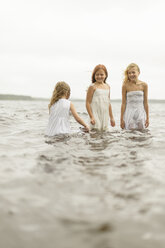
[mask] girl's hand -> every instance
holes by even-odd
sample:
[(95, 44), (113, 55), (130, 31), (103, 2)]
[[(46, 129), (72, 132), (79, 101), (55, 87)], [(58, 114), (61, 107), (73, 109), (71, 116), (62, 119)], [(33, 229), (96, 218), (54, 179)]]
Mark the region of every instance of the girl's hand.
[(145, 127), (147, 128), (149, 125), (149, 120), (147, 118), (145, 122)]
[(114, 127), (115, 125), (115, 120), (113, 118), (109, 121), (111, 122), (111, 126)]
[(89, 132), (89, 127), (87, 126), (86, 125), (84, 129), (86, 129), (83, 131), (88, 132)]
[(120, 126), (123, 130), (125, 128), (125, 124), (124, 120), (121, 120), (120, 125)]
[(84, 132), (89, 132), (89, 128), (86, 124), (86, 126), (82, 127), (84, 128), (80, 127), (80, 129), (83, 133)]
[(93, 125), (95, 125), (95, 119), (93, 118), (91, 118), (90, 123)]

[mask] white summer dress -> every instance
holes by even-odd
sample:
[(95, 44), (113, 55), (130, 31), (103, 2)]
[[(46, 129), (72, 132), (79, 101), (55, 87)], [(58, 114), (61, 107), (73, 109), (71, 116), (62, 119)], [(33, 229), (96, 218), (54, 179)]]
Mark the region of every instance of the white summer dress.
[(143, 91), (129, 91), (131, 92), (127, 92), (126, 107), (124, 115), (125, 127), (125, 129), (131, 130), (136, 129), (138, 130), (146, 128), (145, 127), (146, 113), (144, 107), (144, 95)]
[(97, 88), (94, 92), (92, 100), (91, 105), (92, 112), (95, 120), (95, 125), (92, 125), (90, 122), (90, 129), (95, 129), (104, 131), (108, 131), (110, 126), (109, 109), (110, 100), (109, 97), (109, 89), (101, 89)]
[(70, 102), (69, 100), (65, 99), (60, 99), (50, 107), (50, 114), (48, 123), (46, 131), (46, 135), (49, 136), (53, 136), (58, 134), (62, 134), (69, 133), (71, 132), (69, 120)]

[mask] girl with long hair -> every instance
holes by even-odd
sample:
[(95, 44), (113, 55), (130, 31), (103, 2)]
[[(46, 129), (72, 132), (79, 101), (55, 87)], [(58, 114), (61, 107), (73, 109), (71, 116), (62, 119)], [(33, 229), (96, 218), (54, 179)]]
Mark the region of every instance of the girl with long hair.
[(135, 130), (133, 129), (141, 130), (148, 127), (149, 125), (149, 118), (148, 97), (148, 85), (144, 82), (138, 79), (140, 73), (140, 69), (137, 64), (133, 63), (131, 63), (126, 69), (124, 73), (125, 77), (124, 78), (122, 89), (122, 101), (121, 110), (120, 125), (122, 129)]
[(87, 132), (89, 129), (85, 122), (81, 119), (77, 113), (75, 108), (72, 102), (68, 100), (70, 96), (70, 88), (68, 84), (62, 81), (63, 82), (58, 82), (55, 86), (52, 96), (52, 97), (48, 106), (49, 108), (49, 120), (48, 125), (46, 131), (46, 135), (48, 136), (52, 136), (60, 134), (66, 134), (71, 133), (71, 131), (69, 119), (69, 113), (71, 112), (76, 121), (86, 128), (85, 129)]
[(104, 65), (98, 64), (94, 69), (92, 75), (92, 83), (89, 87), (87, 92), (86, 101), (86, 108), (90, 118), (90, 129), (94, 129), (102, 131), (108, 131), (109, 129), (110, 124), (111, 122), (111, 126), (115, 126), (115, 122), (113, 116), (112, 110), (110, 102), (110, 87), (106, 82), (107, 76), (108, 78), (108, 73), (106, 68)]

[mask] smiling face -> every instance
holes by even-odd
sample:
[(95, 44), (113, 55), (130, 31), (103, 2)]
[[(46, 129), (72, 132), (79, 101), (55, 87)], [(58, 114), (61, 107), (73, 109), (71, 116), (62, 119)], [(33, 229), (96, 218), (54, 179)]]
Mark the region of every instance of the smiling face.
[(95, 79), (97, 83), (104, 83), (106, 78), (106, 75), (103, 69), (100, 69), (96, 71), (95, 75)]
[(137, 68), (136, 67), (132, 67), (132, 68), (128, 70), (128, 79), (131, 81), (137, 81), (138, 79), (139, 74), (140, 74)]

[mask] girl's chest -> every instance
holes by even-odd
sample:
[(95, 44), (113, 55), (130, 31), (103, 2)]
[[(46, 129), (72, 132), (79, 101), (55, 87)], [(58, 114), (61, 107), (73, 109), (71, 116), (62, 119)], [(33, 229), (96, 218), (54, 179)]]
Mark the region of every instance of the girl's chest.
[(144, 89), (143, 85), (141, 84), (138, 85), (134, 84), (136, 85), (128, 85), (126, 90), (128, 91), (126, 92), (133, 91), (143, 91)]
[(97, 88), (94, 93), (94, 96), (104, 96), (102, 97), (107, 96), (108, 98), (109, 94), (109, 89), (99, 89)]

